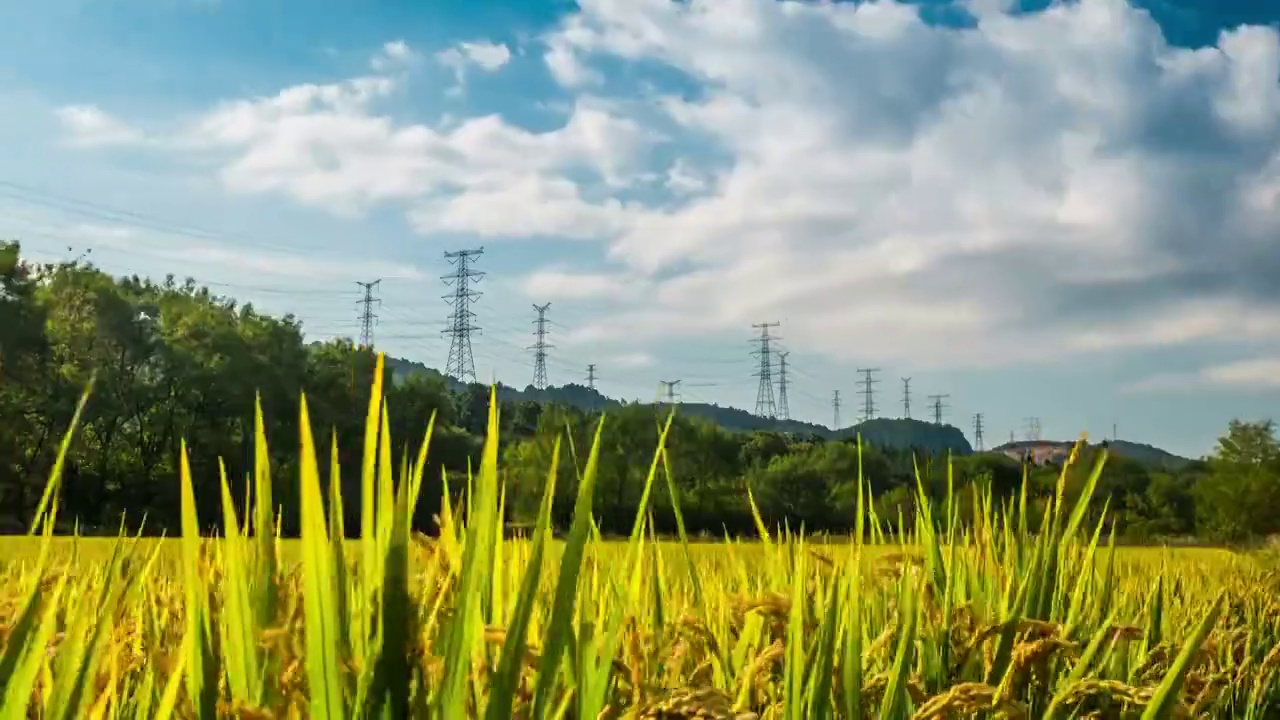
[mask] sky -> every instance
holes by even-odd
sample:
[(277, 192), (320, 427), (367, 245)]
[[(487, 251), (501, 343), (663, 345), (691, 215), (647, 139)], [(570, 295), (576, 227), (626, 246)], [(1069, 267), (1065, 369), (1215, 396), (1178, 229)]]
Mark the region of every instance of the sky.
[(583, 383), (590, 363), (605, 395), (652, 401), (662, 380), (678, 380), (681, 399), (755, 409), (758, 391), (753, 324), (775, 323), (772, 350), (787, 351), (790, 417), (833, 425), (832, 393), (842, 394), (842, 426), (864, 414), (859, 369), (875, 367), (875, 415), (902, 417), (902, 378), (911, 377), (912, 416), (930, 418), (928, 394), (948, 394), (945, 420), (973, 436), (973, 415), (983, 413), (986, 446), (1024, 435), (1033, 416), (1047, 439), (1118, 436), (1194, 457), (1210, 452), (1230, 420), (1270, 418), (1280, 403), (1280, 12), (1254, 0), (942, 0), (817, 3), (770, 0), (606, 0), (458, 3), (327, 0), (49, 0), (0, 4), (0, 234), (18, 240), (33, 260), (87, 258), (112, 273), (188, 277), (273, 313), (293, 312), (313, 339), (357, 335), (360, 283), (380, 279), (376, 347), (439, 368), (448, 355), (445, 252), (482, 247), (473, 347), (478, 378), (523, 387), (532, 381), (533, 304), (548, 303), (550, 384)]

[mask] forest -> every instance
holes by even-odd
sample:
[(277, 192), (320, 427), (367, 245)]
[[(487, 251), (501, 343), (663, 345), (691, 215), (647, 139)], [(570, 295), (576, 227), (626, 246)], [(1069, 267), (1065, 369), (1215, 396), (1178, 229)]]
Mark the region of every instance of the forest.
[[(24, 260), (18, 242), (0, 243), (0, 532), (25, 532), (80, 397), (92, 378), (93, 391), (68, 454), (61, 501), (64, 532), (115, 534), (123, 526), (150, 534), (175, 531), (179, 523), (178, 456), (183, 442), (189, 451), (200, 518), (218, 518), (220, 467), (224, 467), (236, 497), (243, 497), (253, 464), (255, 408), (260, 407), (270, 445), (284, 533), (297, 531), (295, 473), (300, 397), (305, 392), (314, 432), (338, 453), (348, 532), (359, 534), (358, 483), (365, 409), (375, 362), (374, 351), (345, 340), (310, 342), (295, 316), (271, 317), (189, 280), (115, 277), (83, 262), (40, 264)], [(1017, 502), (1025, 468), (1001, 453), (943, 455), (807, 434), (730, 430), (703, 418), (682, 416), (676, 406), (668, 441), (671, 474), (689, 532), (713, 538), (755, 532), (746, 493), (748, 487), (767, 523), (838, 535), (853, 526), (860, 474), (872, 493), (874, 510), (883, 520), (912, 522), (917, 479), (930, 497), (944, 498), (950, 487), (964, 513), (988, 486), (998, 502)], [(1270, 419), (1231, 422), (1212, 455), (1171, 470), (1112, 453), (1103, 468), (1095, 506), (1120, 538), (1142, 542), (1162, 540), (1252, 541), (1280, 531), (1280, 442)], [(556, 402), (508, 401), (501, 406), (501, 471), (507, 494), (507, 522), (517, 527), (535, 516), (556, 438), (563, 445), (553, 518), (561, 529), (569, 524), (580, 457), (604, 417), (594, 510), (602, 534), (629, 531), (661, 429), (673, 407), (639, 403), (611, 406), (603, 415)], [(466, 488), (467, 469), (478, 461), (490, 393), (485, 385), (451, 386), (437, 374), (412, 373), (388, 383), (389, 432), (398, 453), (416, 453), (434, 413), (425, 484), (413, 524), (424, 533), (433, 532), (445, 481), (455, 498)], [(1060, 481), (1057, 467), (1027, 468), (1028, 506), (1042, 509)], [(672, 532), (674, 522), (665, 483), (657, 483), (653, 518), (659, 532)], [(1086, 445), (1081, 464), (1065, 478), (1068, 495), (1081, 486), (1102, 446)]]

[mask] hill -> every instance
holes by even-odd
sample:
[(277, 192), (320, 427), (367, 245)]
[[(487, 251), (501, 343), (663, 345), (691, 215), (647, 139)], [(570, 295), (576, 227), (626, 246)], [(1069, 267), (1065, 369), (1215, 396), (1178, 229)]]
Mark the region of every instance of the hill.
[[(706, 419), (727, 430), (745, 432), (765, 431), (818, 436), (829, 439), (853, 438), (861, 433), (864, 442), (870, 445), (893, 448), (914, 448), (935, 453), (951, 452), (960, 455), (972, 454), (972, 448), (960, 429), (949, 425), (937, 425), (919, 420), (878, 418), (834, 431), (823, 425), (796, 420), (773, 419), (761, 417), (742, 409), (710, 403), (681, 403), (678, 410), (684, 415)], [(540, 390), (529, 386), (522, 390), (498, 382), (497, 396), (503, 402), (519, 402), (528, 401), (564, 404), (592, 411), (605, 410), (623, 404), (583, 385), (572, 384)], [(393, 379), (402, 379), (413, 374), (427, 374), (442, 378), (441, 373), (418, 362), (388, 357), (385, 365), (394, 372)], [(452, 392), (461, 392), (466, 386), (452, 377), (444, 377), (446, 384)]]
[[(1169, 471), (1179, 471), (1194, 461), (1187, 458), (1175, 455), (1152, 445), (1123, 440), (1103, 441), (1112, 454), (1130, 459), (1154, 469)], [(991, 452), (999, 452), (1015, 458), (1032, 457), (1037, 463), (1050, 462), (1062, 462), (1074, 447), (1074, 442), (1045, 440), (1035, 441), (1023, 441), (1006, 443), (991, 449)]]
[(1109, 447), (1115, 454), (1123, 456), (1150, 466), (1169, 471), (1177, 471), (1192, 463), (1192, 459), (1176, 455), (1157, 447), (1147, 444), (1123, 440), (1109, 441)]

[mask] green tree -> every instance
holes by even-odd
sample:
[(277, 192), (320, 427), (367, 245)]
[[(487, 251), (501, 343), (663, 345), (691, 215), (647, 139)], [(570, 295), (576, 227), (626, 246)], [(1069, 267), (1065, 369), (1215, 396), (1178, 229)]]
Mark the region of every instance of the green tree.
[(1276, 439), (1275, 424), (1270, 420), (1251, 422), (1233, 420), (1224, 436), (1219, 439), (1216, 450), (1209, 462), (1209, 473), (1194, 486), (1198, 524), (1205, 532), (1220, 539), (1238, 541), (1280, 531), (1280, 441)]

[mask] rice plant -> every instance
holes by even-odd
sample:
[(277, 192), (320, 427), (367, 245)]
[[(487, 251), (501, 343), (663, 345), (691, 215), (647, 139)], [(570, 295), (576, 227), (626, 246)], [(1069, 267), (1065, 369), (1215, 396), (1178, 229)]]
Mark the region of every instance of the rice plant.
[[(758, 541), (691, 545), (685, 534), (663, 428), (626, 541), (603, 541), (590, 516), (603, 420), (581, 466), (572, 523), (564, 540), (552, 540), (550, 519), (559, 462), (578, 463), (576, 448), (555, 448), (532, 536), (514, 540), (503, 537), (505, 495), (498, 471), (496, 402), (491, 407), (483, 457), (456, 506), (446, 485), (437, 535), (427, 538), (411, 530), (432, 432), (431, 421), (414, 457), (393, 458), (379, 362), (369, 401), (360, 485), (361, 537), (347, 542), (335, 447), (317, 447), (304, 397), (300, 404), (298, 498), (275, 498), (259, 408), (255, 476), (241, 518), (224, 473), (219, 539), (203, 540), (185, 446), (181, 458), (182, 537), (154, 544), (120, 533), (106, 559), (82, 557), (78, 539), (67, 553), (53, 536), (63, 463), (55, 464), (30, 533), (39, 553), (4, 561), (0, 599), (0, 719), (37, 718), (712, 718), (798, 720), (802, 718), (1268, 718), (1280, 716), (1280, 581), (1245, 556), (1154, 552), (1135, 558), (1099, 541), (1104, 524), (1083, 524), (1105, 456), (1093, 469), (1076, 504), (1064, 502), (1065, 476), (1037, 523), (1029, 516), (1026, 492), (1009, 504), (980, 496), (970, 517), (961, 517), (953, 493), (935, 504), (917, 482), (919, 512), (910, 524), (877, 517), (861, 479), (855, 532), (847, 544), (810, 543), (804, 534), (757, 521)], [(667, 543), (654, 536), (649, 499), (664, 486), (671, 499), (680, 539)], [(299, 504), (301, 539), (281, 540), (277, 520), (280, 503)]]

